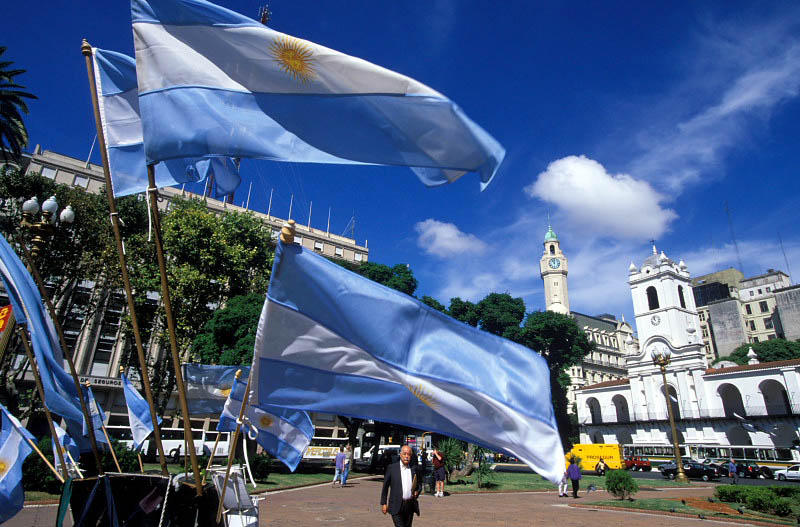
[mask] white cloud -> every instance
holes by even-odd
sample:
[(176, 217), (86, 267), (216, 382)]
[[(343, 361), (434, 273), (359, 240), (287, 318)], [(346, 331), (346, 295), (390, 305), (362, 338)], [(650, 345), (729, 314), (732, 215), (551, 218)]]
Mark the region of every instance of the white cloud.
[(584, 156), (570, 156), (551, 162), (546, 171), (539, 174), (537, 180), (523, 189), (527, 194), (555, 205), (568, 221), (583, 228), (586, 232), (613, 238), (631, 238), (646, 239), (652, 237), (658, 238), (668, 229), (669, 223), (678, 216), (674, 211), (660, 206), (665, 198), (653, 189), (649, 183), (635, 179), (627, 174), (609, 174), (601, 164)]
[(488, 246), (476, 236), (462, 232), (455, 224), (441, 222), (434, 219), (427, 219), (416, 224), (414, 228), (419, 235), (417, 241), (418, 246), (429, 254), (443, 258), (466, 253), (482, 254)]

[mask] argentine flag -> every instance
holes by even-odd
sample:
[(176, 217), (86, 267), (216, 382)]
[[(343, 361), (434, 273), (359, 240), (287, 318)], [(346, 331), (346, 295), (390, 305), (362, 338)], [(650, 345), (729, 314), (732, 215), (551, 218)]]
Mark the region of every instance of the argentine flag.
[[(118, 197), (146, 191), (148, 181), (142, 134), (142, 125), (139, 114), (139, 105), (135, 62), (133, 58), (117, 52), (92, 48), (94, 70), (102, 128), (106, 143), (106, 150), (114, 195)], [(218, 196), (234, 192), (241, 182), (238, 167), (231, 158), (179, 159), (155, 165), (156, 187), (162, 187), (201, 181), (213, 174)]]
[[(150, 412), (150, 406), (131, 383), (127, 376), (123, 373), (121, 376), (128, 413), (133, 439), (133, 449), (138, 451), (147, 437), (154, 429)], [(157, 417), (158, 424), (161, 424), (163, 418)]]
[[(269, 453), (281, 461), (292, 471), (296, 469), (314, 434), (314, 427), (307, 412), (267, 406), (268, 410), (253, 407), (248, 403), (244, 416), (243, 431)], [(217, 427), (218, 432), (231, 432), (235, 430), (247, 384), (239, 379), (234, 379), (233, 387), (226, 402)]]
[(269, 290), (258, 327), (253, 366), (254, 406), (270, 405), (380, 420), (444, 434), (519, 458), (546, 479), (556, 483), (564, 473), (564, 453), (554, 417), (547, 363), (537, 352), (455, 320), (402, 293), (377, 284), (295, 244), (278, 243)]
[[(54, 426), (59, 444), (64, 454), (65, 462), (69, 468), (70, 461), (67, 455), (68, 452), (71, 457), (72, 455), (72, 460), (78, 460), (80, 456), (80, 451), (77, 444), (61, 426)], [(55, 443), (52, 443), (52, 448), (55, 467), (57, 471), (61, 470), (57, 447)]]
[(0, 403), (0, 454), (0, 525), (14, 516), (22, 509), (24, 502), (24, 493), (22, 485), (22, 466), (24, 461), (33, 450), (26, 438), (32, 441), (36, 440), (4, 406)]
[(424, 184), (434, 186), (454, 181), (467, 172), (477, 172), (483, 189), (492, 179), (505, 154), (504, 148), (445, 96), (411, 78), (362, 60), (305, 40), (280, 33), (244, 16), (204, 0), (132, 0), (132, 18), (145, 152), (149, 163), (189, 157), (226, 156), (300, 162), (391, 165), (412, 167)]
[(210, 365), (194, 363), (183, 363), (182, 367), (190, 415), (199, 415), (218, 416), (223, 409), (225, 403), (232, 389), (236, 371), (241, 369), (245, 378), (249, 376), (250, 367), (240, 366)]

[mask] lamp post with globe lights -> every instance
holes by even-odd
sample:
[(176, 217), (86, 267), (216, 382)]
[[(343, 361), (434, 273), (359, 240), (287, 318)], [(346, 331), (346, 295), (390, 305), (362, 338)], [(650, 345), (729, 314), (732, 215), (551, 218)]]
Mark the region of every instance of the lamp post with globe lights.
[(688, 483), (688, 479), (684, 471), (681, 458), (676, 426), (672, 406), (669, 399), (669, 391), (667, 387), (666, 374), (666, 367), (670, 364), (671, 358), (671, 352), (667, 349), (662, 351), (652, 350), (651, 355), (654, 365), (659, 366), (662, 376), (664, 393), (672, 435), (672, 439), (677, 473), (676, 480), (681, 482)]
[[(58, 210), (58, 204), (55, 196), (51, 196), (40, 206), (36, 197), (33, 197), (25, 201), (22, 206), (23, 214), (22, 226), (30, 231), (32, 235), (31, 242), (31, 256), (36, 259), (41, 253), (48, 238), (52, 236), (56, 231), (57, 227), (56, 214)], [(59, 223), (63, 225), (70, 225), (74, 222), (75, 213), (70, 205), (63, 209), (58, 217)], [(36, 221), (36, 216), (41, 209), (42, 216), (40, 221)]]

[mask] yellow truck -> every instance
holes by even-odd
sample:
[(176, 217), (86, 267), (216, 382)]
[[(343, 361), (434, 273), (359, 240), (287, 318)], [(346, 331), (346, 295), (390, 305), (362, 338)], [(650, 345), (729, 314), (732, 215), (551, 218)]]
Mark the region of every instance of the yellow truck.
[(622, 445), (618, 444), (575, 444), (570, 452), (565, 454), (565, 460), (568, 466), (569, 459), (574, 455), (581, 459), (580, 464), (581, 471), (594, 471), (597, 464), (601, 458), (603, 459), (609, 469), (625, 469)]

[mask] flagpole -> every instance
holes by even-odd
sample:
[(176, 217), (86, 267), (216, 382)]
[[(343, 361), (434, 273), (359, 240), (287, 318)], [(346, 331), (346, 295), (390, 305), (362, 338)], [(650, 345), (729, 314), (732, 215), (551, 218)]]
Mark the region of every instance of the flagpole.
[[(37, 453), (48, 467), (54, 474), (57, 479), (62, 483), (66, 480), (59, 474), (57, 470), (49, 461), (43, 453), (34, 442), (26, 435), (22, 434), (27, 442)], [(58, 444), (57, 448), (60, 448), (60, 444)]]
[(153, 434), (163, 475), (168, 477), (168, 473), (166, 458), (161, 440), (158, 419), (152, 394), (147, 362), (143, 346), (137, 318), (135, 311), (135, 306), (119, 224), (119, 217), (113, 193), (104, 134), (100, 116), (92, 57), (92, 48), (84, 38), (81, 49), (83, 54), (86, 58), (86, 62), (95, 120), (103, 165), (105, 180), (106, 195), (109, 206), (112, 228), (114, 233), (120, 265), (123, 284), (126, 294), (127, 301), (142, 378), (142, 382), (146, 399), (150, 408), (150, 413), (154, 432)]
[[(83, 416), (87, 423), (91, 423), (91, 419), (86, 400), (83, 393), (71, 353), (66, 343), (62, 327), (54, 306), (44, 286), (44, 283), (32, 256), (25, 245), (21, 240), (17, 240), (25, 258), (27, 265), (27, 269), (33, 277), (42, 298), (44, 300), (56, 331), (63, 354), (67, 360), (72, 378), (79, 397)], [(104, 475), (102, 463), (93, 429), (91, 429), (89, 435), (90, 443), (99, 475)], [(46, 401), (42, 393), (42, 402)]]
[(138, 451), (137, 453), (137, 457), (139, 464), (141, 473), (144, 474), (143, 464), (142, 460), (141, 455)]
[(181, 368), (181, 364), (177, 344), (176, 332), (167, 278), (160, 223), (160, 215), (157, 203), (158, 193), (155, 181), (154, 165), (148, 163), (147, 170), (149, 186), (147, 191), (153, 223), (153, 236), (156, 247), (160, 275), (162, 299), (164, 306), (168, 329), (171, 352), (180, 405), (183, 416), (184, 432), (188, 443), (191, 447), (189, 451), (198, 496), (202, 495), (202, 489), (201, 480), (191, 427), (186, 391)]
[[(223, 432), (220, 431), (219, 430), (212, 450), (209, 459), (205, 472), (203, 476), (202, 484), (205, 485), (206, 476), (211, 467), (216, 449), (218, 445), (220, 437)], [(240, 379), (242, 374), (242, 370), (238, 369), (235, 374), (235, 378), (238, 380)]]
[(220, 495), (216, 518), (218, 524), (221, 520), (224, 504), (224, 499), (226, 492), (227, 484), (229, 480), (230, 472), (233, 462), (236, 448), (241, 430), (241, 426), (247, 404), (248, 404), (253, 368), (251, 368), (245, 390), (245, 392), (237, 421), (237, 425), (234, 432), (232, 443), (229, 448), (229, 453), (225, 476)]
[[(52, 415), (49, 410), (45, 401), (44, 391), (38, 368), (36, 364), (30, 342), (25, 330), (21, 325), (17, 325), (18, 332), (23, 342), (26, 354), (30, 363), (38, 393), (41, 399), (48, 423), (52, 439), (56, 445), (60, 444), (56, 433)], [(68, 473), (63, 454), (60, 449), (56, 449), (62, 469), (63, 477), (59, 477), (62, 484), (68, 476)]]
[[(109, 449), (115, 464), (118, 470), (118, 472), (122, 473), (119, 463), (105, 425), (101, 421), (101, 430), (103, 433), (109, 446)], [(85, 383), (87, 390), (90, 389), (91, 385), (88, 379)], [(89, 421), (90, 425), (88, 426), (94, 431), (93, 421)]]
[(69, 458), (78, 474), (81, 479), (83, 478), (83, 474), (79, 467), (79, 466), (69, 452), (65, 450), (67, 457)]

